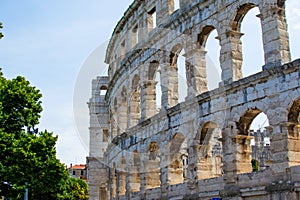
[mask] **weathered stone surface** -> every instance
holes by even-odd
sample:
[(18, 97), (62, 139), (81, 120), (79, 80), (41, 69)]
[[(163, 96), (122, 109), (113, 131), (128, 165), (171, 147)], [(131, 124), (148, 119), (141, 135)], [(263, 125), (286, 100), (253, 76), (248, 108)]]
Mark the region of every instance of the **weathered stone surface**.
[[(181, 8), (174, 10), (175, 0), (135, 0), (117, 25), (108, 46), (105, 63), (109, 64), (108, 76), (95, 79), (92, 83), (92, 97), (88, 103), (90, 111), (90, 154), (88, 158), (88, 180), (91, 200), (108, 199), (195, 199), (207, 200), (214, 198), (243, 200), (270, 199), (296, 199), (300, 190), (300, 171), (296, 165), (300, 164), (300, 136), (299, 129), (300, 93), (300, 59), (290, 63), (289, 41), (284, 10), (283, 1), (241, 0), (212, 1), (192, 0), (179, 0)], [(262, 26), (263, 47), (265, 56), (265, 64), (262, 71), (249, 77), (242, 77), (242, 51), (240, 26), (244, 16), (252, 7), (258, 7), (261, 12), (259, 16)], [(218, 33), (217, 38), (221, 47), (220, 60), (222, 81), (216, 89), (208, 91), (207, 84), (205, 48), (207, 38), (214, 28)], [(254, 118), (261, 112), (265, 113), (269, 119), (268, 136), (271, 142), (270, 147), (264, 147), (263, 138), (250, 131), (250, 126)], [(182, 78), (187, 83), (186, 92), (187, 96), (183, 102), (179, 94)], [(259, 172), (252, 172), (251, 159), (259, 161)], [(184, 60), (185, 74), (179, 74), (179, 59)], [(254, 137), (256, 142), (255, 148), (249, 144)]]

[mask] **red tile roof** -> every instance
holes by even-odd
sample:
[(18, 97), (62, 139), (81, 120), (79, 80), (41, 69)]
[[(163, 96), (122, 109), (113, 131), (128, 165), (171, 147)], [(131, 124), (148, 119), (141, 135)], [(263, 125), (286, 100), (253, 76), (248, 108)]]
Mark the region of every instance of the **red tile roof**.
[(86, 164), (80, 164), (78, 165), (74, 165), (69, 167), (68, 169), (85, 169), (86, 168)]

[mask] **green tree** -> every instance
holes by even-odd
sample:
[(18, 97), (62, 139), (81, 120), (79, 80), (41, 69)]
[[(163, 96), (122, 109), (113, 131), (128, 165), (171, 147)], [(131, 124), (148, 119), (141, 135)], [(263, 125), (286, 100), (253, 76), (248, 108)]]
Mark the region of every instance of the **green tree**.
[(63, 194), (59, 195), (59, 200), (88, 200), (88, 186), (86, 182), (80, 179), (70, 177), (68, 180), (67, 187), (64, 191)]
[[(58, 138), (51, 133), (46, 131), (39, 133), (35, 127), (39, 122), (40, 115), (42, 108), (40, 99), (42, 96), (39, 90), (34, 87), (24, 78), (19, 76), (11, 80), (6, 79), (0, 71), (0, 196), (5, 196), (11, 199), (23, 199), (25, 188), (29, 189), (29, 199), (34, 200), (54, 200), (63, 197), (65, 192), (70, 190), (70, 178), (65, 167), (56, 157), (56, 151), (55, 146)], [(71, 189), (79, 189), (75, 186)]]
[[(0, 23), (0, 31), (3, 27), (1, 21)], [(0, 34), (0, 40), (3, 36), (2, 32), (1, 31)]]

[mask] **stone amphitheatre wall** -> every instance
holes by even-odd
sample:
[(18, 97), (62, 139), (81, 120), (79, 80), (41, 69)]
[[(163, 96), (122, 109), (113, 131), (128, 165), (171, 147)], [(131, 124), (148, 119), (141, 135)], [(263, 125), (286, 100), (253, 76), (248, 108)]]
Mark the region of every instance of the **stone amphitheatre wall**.
[[(90, 153), (87, 159), (90, 199), (210, 199), (214, 198), (231, 199), (299, 199), (300, 173), (300, 137), (299, 133), (300, 89), (300, 60), (290, 61), (289, 41), (285, 16), (285, 1), (233, 0), (179, 0), (178, 10), (176, 0), (135, 0), (116, 26), (108, 46), (105, 61), (109, 66), (108, 77), (99, 77), (93, 81), (92, 96), (89, 102), (90, 116)], [(243, 61), (241, 24), (248, 11), (255, 7), (259, 7), (261, 24), (265, 63), (260, 72), (247, 77), (242, 76)], [(270, 155), (266, 161), (267, 167), (261, 168), (256, 172), (252, 172), (251, 141), (250, 126), (254, 118), (262, 112), (268, 117), (269, 123), (267, 130), (271, 140)], [(217, 89), (209, 91), (207, 85), (206, 40), (214, 29), (218, 32), (217, 38), (221, 47), (220, 54), (221, 81)], [(187, 84), (187, 95), (184, 102), (179, 102), (179, 78), (177, 61), (181, 55), (185, 59), (185, 77)], [(161, 91), (159, 102), (157, 92)]]

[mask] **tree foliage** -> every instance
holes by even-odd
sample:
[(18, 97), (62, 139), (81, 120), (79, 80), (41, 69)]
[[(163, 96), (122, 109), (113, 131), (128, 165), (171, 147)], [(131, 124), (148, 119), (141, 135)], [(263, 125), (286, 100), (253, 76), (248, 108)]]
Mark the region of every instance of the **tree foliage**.
[[(0, 31), (3, 27), (1, 21), (0, 23)], [(2, 32), (1, 31), (0, 34), (0, 40), (3, 36)]]
[[(24, 78), (19, 76), (11, 80), (6, 79), (0, 71), (0, 197), (5, 196), (11, 199), (23, 199), (25, 188), (28, 188), (29, 194), (29, 199), (34, 200), (44, 200), (67, 199), (62, 197), (73, 189), (79, 188), (75, 185), (72, 189), (70, 186), (71, 181), (65, 167), (56, 157), (56, 151), (55, 146), (58, 138), (51, 133), (46, 131), (42, 132), (32, 131), (27, 130), (37, 130), (33, 127), (39, 123), (40, 114), (42, 110), (41, 101), (42, 94)], [(72, 199), (78, 199), (77, 197)]]
[(39, 90), (32, 86), (30, 84), (24, 77), (19, 76), (14, 79), (10, 80), (4, 78), (2, 73), (0, 72), (0, 119), (0, 127), (6, 132), (17, 132), (25, 127), (32, 127), (39, 123), (40, 113), (42, 112), (42, 108), (40, 99), (42, 96)]
[(72, 177), (68, 179), (68, 182), (67, 187), (63, 193), (64, 194), (59, 195), (59, 198), (57, 199), (64, 200), (88, 200), (88, 186), (86, 182), (80, 179), (74, 178), (73, 179)]

